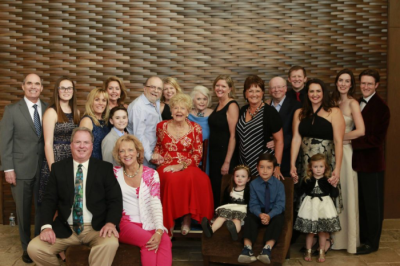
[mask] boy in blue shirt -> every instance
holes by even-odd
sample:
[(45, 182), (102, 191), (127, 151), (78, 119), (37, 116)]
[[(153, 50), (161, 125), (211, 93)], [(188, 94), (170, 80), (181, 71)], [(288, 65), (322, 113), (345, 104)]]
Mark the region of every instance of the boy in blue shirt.
[(244, 247), (241, 254), (237, 260), (241, 263), (250, 263), (257, 260), (252, 251), (252, 244), (256, 241), (259, 227), (262, 226), (267, 227), (264, 236), (264, 240), (265, 246), (257, 259), (264, 263), (270, 264), (271, 250), (280, 236), (284, 222), (285, 198), (285, 191), (283, 183), (273, 176), (274, 169), (277, 165), (277, 161), (274, 155), (270, 154), (261, 154), (258, 159), (257, 168), (259, 176), (250, 183), (250, 196), (249, 207), (243, 230), (244, 243)]

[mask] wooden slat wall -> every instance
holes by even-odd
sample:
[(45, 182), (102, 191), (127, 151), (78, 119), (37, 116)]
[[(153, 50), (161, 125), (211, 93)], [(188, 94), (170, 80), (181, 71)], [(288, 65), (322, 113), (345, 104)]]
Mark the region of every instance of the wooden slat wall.
[[(387, 66), (387, 37), (388, 5), (386, 0), (249, 0), (189, 1), (182, 0), (168, 1), (144, 0), (140, 1), (120, 0), (111, 1), (93, 0), (85, 1), (63, 0), (1, 0), (0, 8), (0, 119), (4, 113), (4, 106), (22, 99), (21, 83), (24, 75), (34, 72), (40, 75), (44, 80), (43, 100), (49, 103), (55, 80), (62, 75), (69, 75), (77, 82), (79, 107), (82, 111), (88, 91), (101, 85), (103, 80), (112, 74), (121, 77), (128, 89), (128, 103), (141, 94), (143, 81), (151, 75), (170, 76), (176, 77), (186, 92), (196, 85), (204, 85), (210, 88), (215, 77), (219, 74), (231, 74), (235, 80), (239, 102), (243, 105), (242, 90), (243, 83), (248, 74), (258, 74), (266, 81), (276, 75), (286, 76), (289, 68), (294, 65), (302, 65), (307, 69), (309, 77), (318, 77), (333, 86), (334, 77), (339, 70), (345, 67), (352, 69), (357, 75), (367, 67), (380, 68), (381, 77), (380, 95), (386, 99)], [(9, 186), (5, 184), (4, 189), (9, 191)]]
[(344, 67), (351, 68), (357, 74), (363, 69), (369, 67), (379, 68), (382, 74), (381, 95), (386, 96), (387, 16), (387, 0), (260, 0), (186, 1), (182, 0), (168, 1), (131, 1), (125, 0), (107, 1), (95, 0), (85, 1), (61, 0), (43, 1), (21, 0), (1, 0), (0, 5), (0, 54), (1, 58), (0, 81), (0, 118), (4, 111), (4, 106), (21, 98), (23, 94), (20, 86), (24, 74), (35, 72), (43, 76), (45, 89), (42, 97), (46, 102), (50, 99), (54, 82), (60, 75), (70, 75), (77, 81), (79, 93), (79, 104), (82, 110), (88, 91), (100, 85), (107, 76), (114, 75), (122, 77), (129, 89), (129, 102), (140, 94), (144, 80), (151, 75), (170, 76), (176, 77), (185, 90), (189, 91), (196, 85), (200, 84), (210, 87), (214, 78), (221, 73), (232, 74), (237, 85), (239, 100), (242, 104), (242, 85), (247, 75), (257, 74), (267, 81), (275, 75), (285, 76), (290, 66), (297, 64), (306, 67), (309, 77), (318, 77), (332, 85), (336, 72)]

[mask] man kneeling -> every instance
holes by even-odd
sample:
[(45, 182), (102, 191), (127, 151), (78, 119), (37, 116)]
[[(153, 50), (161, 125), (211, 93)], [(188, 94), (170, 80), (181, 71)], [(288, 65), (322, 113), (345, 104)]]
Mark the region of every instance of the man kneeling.
[[(112, 164), (95, 159), (90, 157), (93, 149), (93, 134), (89, 129), (82, 127), (74, 129), (71, 138), (71, 149), (72, 157), (55, 163), (52, 165), (50, 178), (43, 198), (41, 210), (41, 233), (29, 243), (28, 250), (29, 255), (37, 265), (60, 265), (56, 255), (71, 245), (87, 244), (92, 248), (89, 257), (89, 265), (111, 265), (119, 245), (118, 240), (119, 234), (117, 230), (122, 214), (122, 194), (119, 184), (114, 176)], [(56, 218), (52, 220), (56, 213)]]

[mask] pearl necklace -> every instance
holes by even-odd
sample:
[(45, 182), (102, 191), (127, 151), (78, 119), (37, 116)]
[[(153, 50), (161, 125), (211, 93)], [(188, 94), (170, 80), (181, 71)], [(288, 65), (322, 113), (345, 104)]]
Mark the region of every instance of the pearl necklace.
[(123, 171), (126, 176), (130, 178), (134, 178), (138, 173), (140, 169), (140, 163), (139, 166), (136, 172), (132, 175), (127, 174), (125, 170), (125, 168)]
[(261, 102), (260, 106), (256, 109), (254, 113), (251, 113), (250, 108), (249, 106), (248, 111), (248, 112), (252, 120), (257, 113), (258, 113), (261, 108), (263, 104), (263, 102)]

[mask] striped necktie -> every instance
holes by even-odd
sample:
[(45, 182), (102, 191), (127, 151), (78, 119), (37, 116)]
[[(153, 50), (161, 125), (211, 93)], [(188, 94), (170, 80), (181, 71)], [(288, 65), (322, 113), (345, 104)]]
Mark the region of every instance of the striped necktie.
[(41, 124), (40, 119), (40, 117), (37, 109), (38, 105), (36, 104), (34, 104), (33, 107), (35, 109), (34, 112), (34, 125), (38, 136), (39, 138), (42, 132)]

